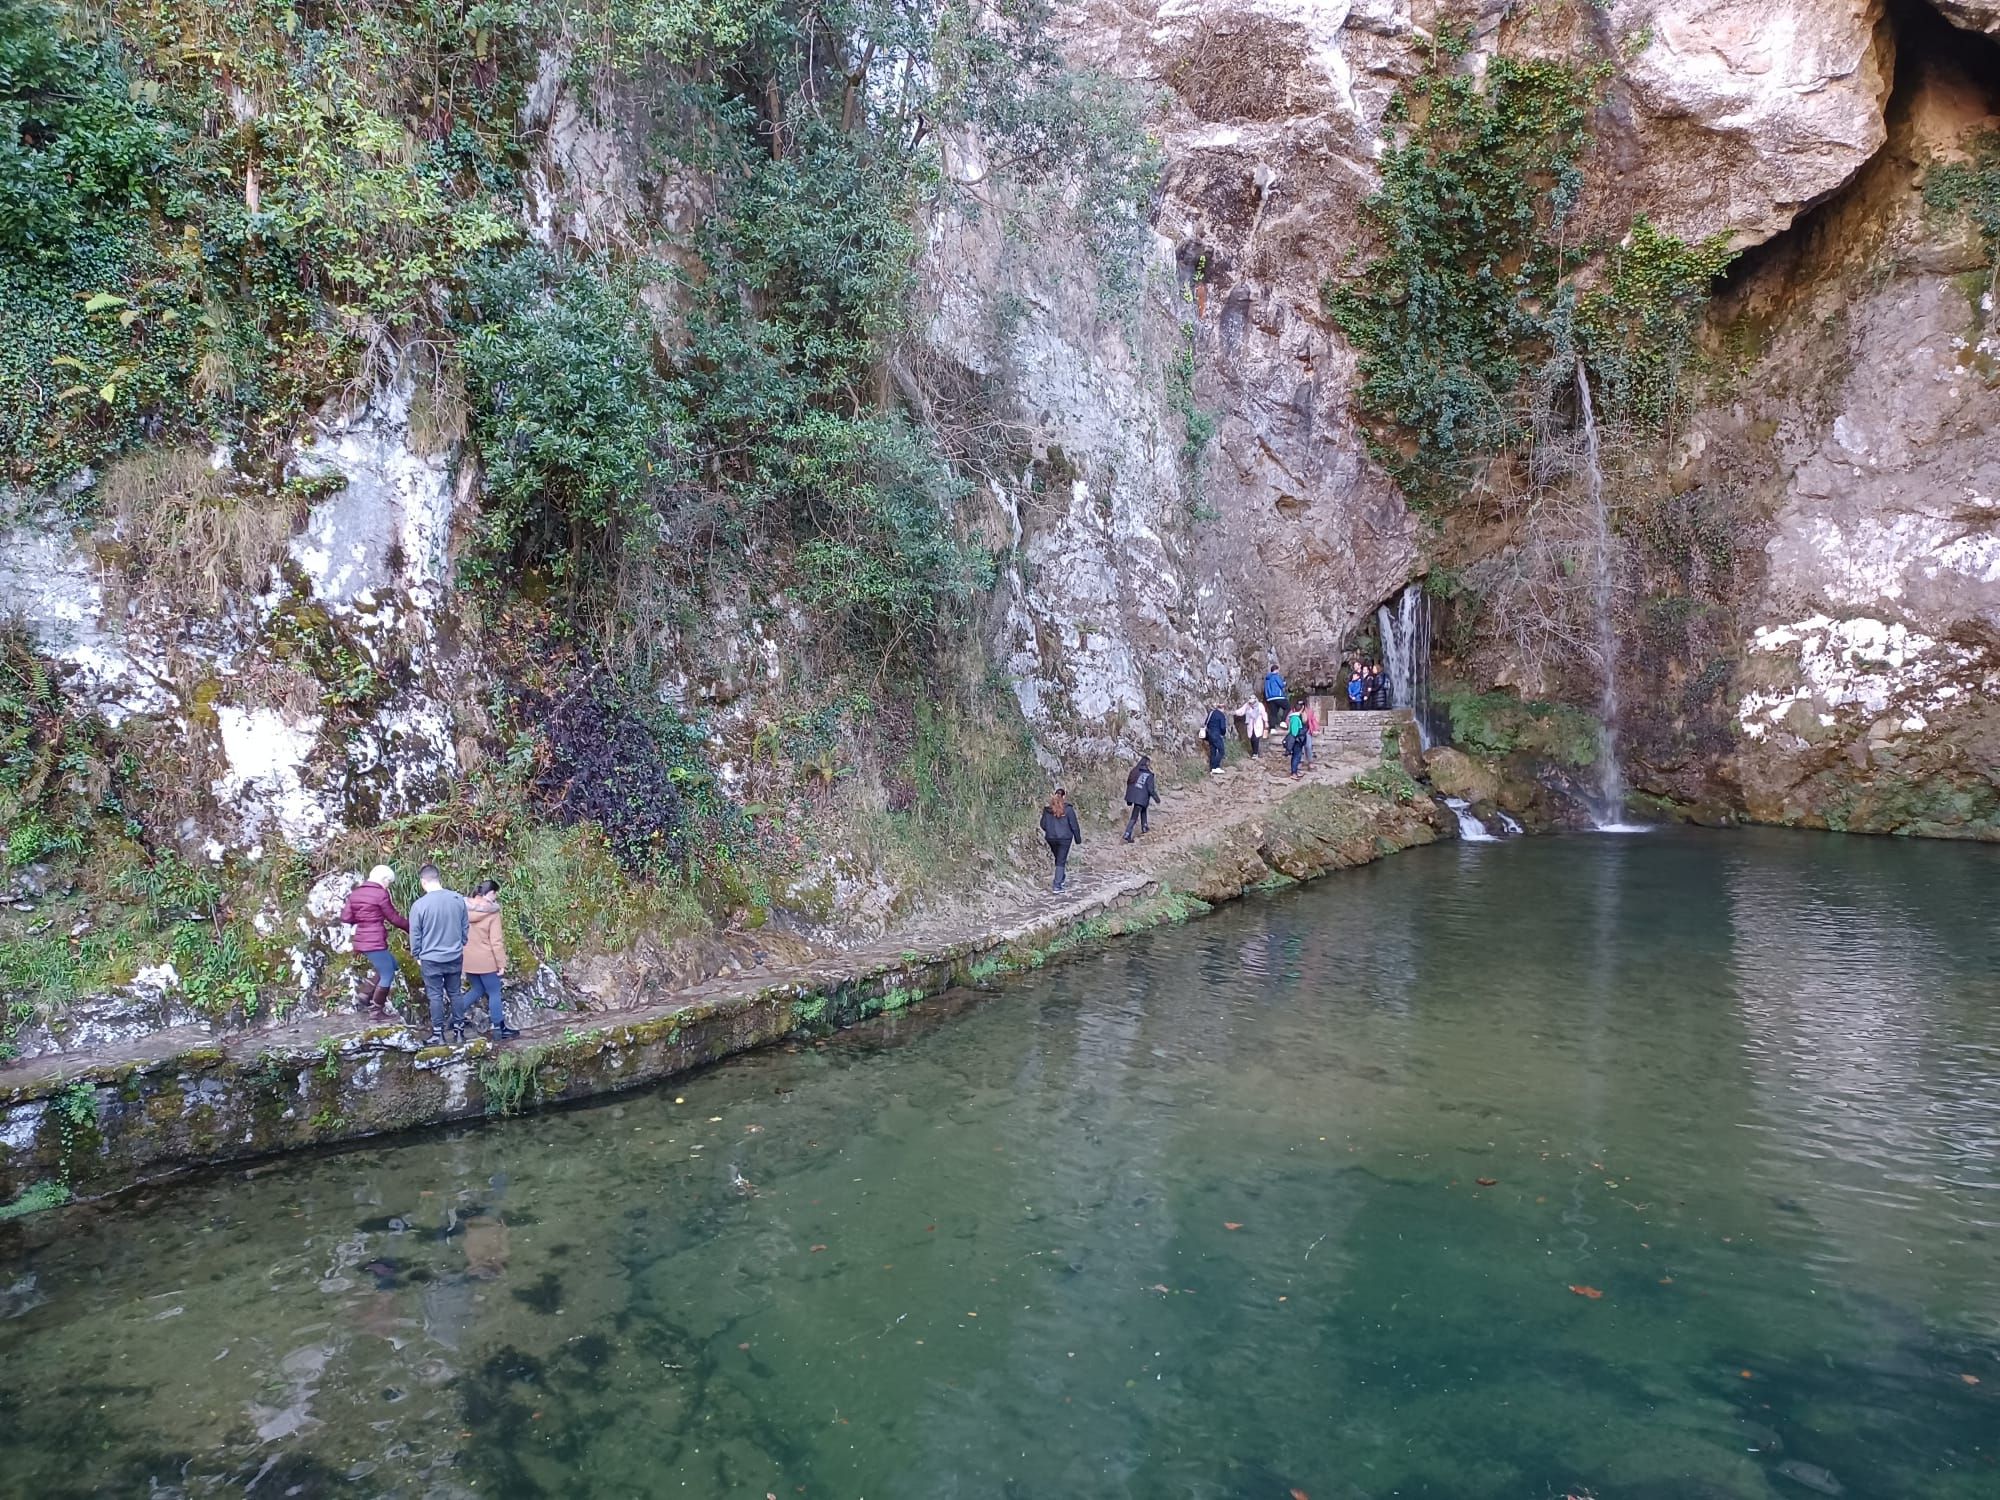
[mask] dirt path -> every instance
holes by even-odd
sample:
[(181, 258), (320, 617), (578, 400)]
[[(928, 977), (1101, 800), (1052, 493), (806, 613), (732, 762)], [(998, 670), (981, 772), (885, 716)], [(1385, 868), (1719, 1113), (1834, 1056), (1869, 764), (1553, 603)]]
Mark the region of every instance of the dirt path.
[[(1018, 877), (996, 885), (987, 895), (944, 899), (876, 939), (801, 963), (764, 965), (665, 992), (655, 990), (638, 1006), (544, 1013), (524, 1030), (524, 1042), (556, 1037), (580, 1022), (599, 1028), (638, 1022), (788, 984), (817, 988), (853, 979), (909, 955), (937, 955), (972, 944), (1019, 941), (1040, 930), (1085, 918), (1144, 891), (1186, 856), (1218, 841), (1229, 828), (1261, 816), (1303, 784), (1342, 784), (1381, 760), (1381, 733), (1399, 714), (1335, 715), (1320, 741), (1317, 767), (1291, 780), (1281, 747), (1267, 744), (1261, 757), (1250, 758), (1235, 745), (1224, 771), (1163, 792), (1149, 833), (1131, 844), (1121, 842), (1122, 808), (1114, 825), (1101, 808), (1086, 810), (1085, 842), (1071, 856), (1069, 884), (1059, 895)], [(102, 1049), (40, 1057), (0, 1068), (0, 1092), (29, 1088), (89, 1068), (164, 1061), (196, 1049), (218, 1050), (230, 1058), (253, 1058), (262, 1053), (319, 1049), (351, 1042), (420, 1048), (422, 1033), (353, 1013), (333, 1013), (222, 1035), (197, 1026), (170, 1028)], [(483, 1030), (463, 1046), (485, 1047)]]

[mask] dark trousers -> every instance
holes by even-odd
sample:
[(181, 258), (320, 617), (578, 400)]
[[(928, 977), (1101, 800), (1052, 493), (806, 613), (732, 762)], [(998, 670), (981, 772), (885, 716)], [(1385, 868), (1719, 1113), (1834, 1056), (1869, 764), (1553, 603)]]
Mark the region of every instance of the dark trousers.
[(453, 1025), (463, 1023), (465, 1008), (460, 994), (462, 987), (462, 959), (446, 963), (427, 961), (421, 963), (431, 1027), (434, 1032), (443, 1031), (448, 1014)]
[(1223, 763), (1224, 755), (1224, 742), (1219, 739), (1208, 739), (1206, 743), (1208, 752), (1208, 765), (1210, 770), (1218, 769)]
[(1148, 804), (1136, 804), (1131, 806), (1124, 837), (1129, 841), (1133, 836), (1135, 828), (1139, 833), (1148, 832)]
[(1249, 749), (1252, 756), (1256, 756), (1260, 753), (1261, 741), (1261, 737), (1257, 735), (1253, 734), (1248, 736)]
[(1273, 697), (1266, 700), (1269, 723), (1275, 727), (1283, 725), (1289, 712), (1289, 700), (1284, 697)]
[(1301, 760), (1306, 752), (1306, 741), (1304, 736), (1300, 736), (1292, 745), (1289, 750), (1290, 766), (1290, 773), (1295, 777), (1299, 772)]
[(1067, 863), (1071, 847), (1071, 841), (1067, 839), (1059, 840), (1050, 837), (1047, 841), (1054, 860), (1054, 879), (1052, 889), (1056, 891), (1062, 891), (1066, 885)]

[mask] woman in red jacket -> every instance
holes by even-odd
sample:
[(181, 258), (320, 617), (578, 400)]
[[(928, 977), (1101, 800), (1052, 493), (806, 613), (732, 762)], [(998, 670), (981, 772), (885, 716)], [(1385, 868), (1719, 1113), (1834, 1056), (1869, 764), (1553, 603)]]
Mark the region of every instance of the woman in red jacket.
[(376, 980), (363, 1003), (377, 1014), (383, 1013), (398, 973), (395, 958), (388, 948), (386, 930), (392, 925), (408, 933), (409, 922), (398, 910), (388, 889), (394, 878), (393, 868), (379, 864), (370, 871), (367, 880), (354, 887), (346, 898), (339, 920), (354, 928), (351, 949), (365, 957), (374, 969)]

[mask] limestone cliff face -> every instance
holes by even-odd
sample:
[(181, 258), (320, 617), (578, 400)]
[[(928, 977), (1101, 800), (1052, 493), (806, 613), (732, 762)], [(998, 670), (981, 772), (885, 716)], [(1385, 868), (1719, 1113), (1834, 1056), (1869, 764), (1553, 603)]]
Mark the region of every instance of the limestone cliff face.
[[(1055, 751), (1097, 753), (1173, 732), (1207, 695), (1233, 695), (1257, 680), (1272, 655), (1299, 681), (1332, 681), (1341, 645), (1378, 604), (1424, 567), (1425, 539), (1394, 488), (1369, 461), (1354, 409), (1355, 357), (1321, 309), (1321, 285), (1369, 247), (1360, 207), (1375, 185), (1385, 109), (1398, 84), (1416, 71), (1440, 23), (1472, 22), (1472, 66), (1503, 44), (1617, 59), (1591, 173), (1598, 216), (1645, 214), (1681, 236), (1758, 244), (1847, 181), (1880, 146), (1893, 45), (1876, 0), (1621, 3), (1554, 26), (1510, 16), (1506, 5), (1444, 11), (1385, 0), (1311, 5), (1292, 0), (1117, 4), (1081, 0), (1064, 11), (1071, 53), (1082, 63), (1147, 91), (1165, 157), (1148, 281), (1136, 319), (1103, 316), (1072, 264), (1008, 265), (996, 216), (954, 218), (935, 240), (930, 261), (937, 298), (927, 338), (1007, 393), (1041, 469), (998, 485), (1019, 552), (999, 651), (1040, 740)], [(1196, 478), (1176, 459), (1187, 425), (1171, 399), (1172, 363), (1184, 347), (1194, 355), (1193, 401), (1217, 422)], [(997, 296), (1022, 298), (1027, 310), (991, 353), (992, 305)]]
[[(0, 541), (0, 612), (25, 624), (45, 653), (69, 670), (64, 685), (79, 705), (116, 725), (133, 718), (156, 721), (165, 734), (166, 762), (186, 781), (187, 835), (215, 851), (317, 846), (346, 828), (434, 803), (456, 765), (447, 700), (462, 665), (445, 643), (451, 631), (447, 590), (455, 520), (472, 506), (443, 453), (419, 453), (410, 436), (411, 387), (397, 383), (349, 411), (327, 413), (296, 451), (289, 466), (294, 480), (338, 479), (323, 497), (304, 506), (289, 542), (251, 576), (227, 580), (211, 602), (184, 588), (160, 589), (126, 575), (124, 532), (143, 518), (109, 515), (91, 532), (66, 526), (53, 497), (9, 496)], [(233, 483), (230, 454), (168, 456), (213, 473), (215, 485)]]
[(1963, 223), (1924, 207), (1922, 178), (2000, 124), (1995, 50), (1982, 47), (1952, 57), (1936, 52), (1906, 59), (1887, 148), (1796, 242), (1757, 266), (1720, 312), (1771, 329), (1761, 357), (1742, 376), (1737, 400), (1703, 424), (1704, 463), (1742, 479), (1751, 507), (1771, 516), (1761, 588), (1747, 614), (1736, 749), (1724, 766), (1753, 818), (1864, 830), (2000, 837), (2000, 708), (2000, 449), (1991, 251)]
[[(1994, 628), (1992, 317), (1959, 284), (1983, 263), (1972, 238), (1923, 219), (1916, 157), (1960, 149), (1990, 106), (1994, 53), (1975, 36), (1957, 82), (1932, 82), (1885, 147), (1896, 32), (1879, 0), (1628, 0), (1574, 8), (1438, 7), (1401, 0), (1071, 0), (1060, 19), (1071, 56), (1144, 92), (1165, 164), (1133, 293), (1111, 296), (1088, 248), (1009, 229), (1022, 204), (977, 194), (929, 224), (921, 323), (892, 383), (926, 416), (942, 391), (972, 391), (997, 440), (966, 448), (1004, 571), (986, 639), (1050, 765), (1172, 743), (1206, 702), (1247, 691), (1274, 657), (1297, 683), (1326, 682), (1353, 627), (1424, 567), (1434, 544), (1369, 459), (1354, 411), (1355, 358), (1321, 309), (1321, 283), (1370, 249), (1360, 206), (1375, 185), (1387, 104), (1447, 23), (1471, 26), (1473, 69), (1503, 45), (1610, 62), (1587, 178), (1599, 223), (1644, 214), (1683, 237), (1721, 235), (1746, 248), (1786, 237), (1734, 294), (1771, 336), (1727, 405), (1703, 418), (1685, 462), (1692, 483), (1729, 482), (1770, 529), (1763, 568), (1735, 623), (1737, 743), (1651, 777), (1662, 790), (1720, 795), (1762, 818), (1833, 821), (1827, 787), (1959, 785), (1985, 753)], [(411, 440), (408, 397), (394, 381), (356, 411), (329, 417), (295, 456), (295, 476), (344, 475), (348, 488), (314, 504), (264, 589), (203, 620), (153, 618), (108, 587), (99, 543), (36, 520), (52, 497), (26, 497), (0, 563), (0, 602), (75, 670), (70, 687), (110, 713), (173, 716), (201, 748), (203, 786), (231, 814), (205, 833), (240, 848), (274, 834), (303, 844), (428, 798), (455, 767), (454, 685), (477, 666), (457, 656), (446, 595), (453, 535), (476, 510), (476, 470)], [(647, 179), (634, 164), (645, 120), (589, 116), (549, 59), (525, 106), (537, 150), (525, 212), (537, 240), (674, 253), (704, 209), (699, 183)], [(737, 638), (700, 641), (666, 690), (745, 741), (761, 700), (780, 701), (807, 621), (780, 600), (756, 599)], [(361, 722), (335, 722), (318, 691), (284, 691), (270, 637), (285, 616), (305, 621), (374, 675)], [(1851, 826), (1962, 826), (1970, 815), (1949, 799), (1931, 816), (1839, 812)], [(1995, 0), (1939, 0), (1939, 10), (1970, 32), (2000, 27)], [(743, 745), (717, 744), (725, 782)]]

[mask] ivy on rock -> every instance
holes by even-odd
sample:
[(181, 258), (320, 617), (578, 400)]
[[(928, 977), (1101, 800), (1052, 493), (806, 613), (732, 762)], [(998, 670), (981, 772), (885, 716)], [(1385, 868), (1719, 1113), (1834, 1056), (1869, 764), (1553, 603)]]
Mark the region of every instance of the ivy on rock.
[(1360, 353), (1360, 406), (1373, 419), (1375, 451), (1417, 507), (1439, 516), (1455, 505), (1487, 458), (1533, 444), (1538, 405), (1529, 388), (1570, 380), (1578, 357), (1589, 366), (1606, 419), (1659, 429), (1685, 408), (1683, 376), (1710, 284), (1731, 259), (1719, 240), (1691, 247), (1640, 218), (1619, 244), (1591, 243), (1576, 222), (1593, 111), (1609, 65), (1578, 66), (1562, 58), (1493, 57), (1481, 78), (1460, 66), (1466, 38), (1445, 34), (1431, 64), (1398, 94), (1388, 116), (1401, 139), (1383, 158), (1381, 186), (1364, 207), (1382, 249), (1347, 280), (1328, 279), (1322, 291), (1327, 309)]

